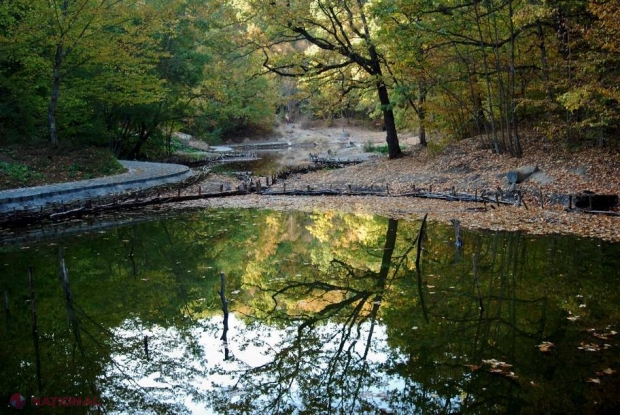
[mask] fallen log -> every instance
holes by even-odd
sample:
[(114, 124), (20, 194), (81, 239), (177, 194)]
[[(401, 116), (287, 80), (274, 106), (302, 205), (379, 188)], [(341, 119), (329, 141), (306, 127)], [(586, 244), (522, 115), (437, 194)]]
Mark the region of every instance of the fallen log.
[(89, 200), (82, 206), (68, 210), (64, 207), (60, 210), (39, 210), (14, 212), (0, 217), (0, 225), (7, 227), (19, 227), (48, 220), (57, 221), (115, 211), (139, 209), (150, 206), (213, 198), (218, 198), (234, 196), (241, 196), (253, 193), (268, 196), (363, 196), (386, 197), (413, 197), (451, 201), (471, 202), (495, 204), (513, 205), (513, 202), (498, 199), (494, 200), (489, 199), (484, 196), (457, 193), (453, 190), (448, 193), (438, 193), (418, 191), (409, 193), (391, 194), (387, 186), (384, 191), (379, 191), (363, 189), (355, 189), (350, 186), (346, 189), (311, 189), (301, 190), (297, 189), (289, 190), (273, 190), (268, 187), (264, 187), (257, 182), (255, 186), (243, 187), (233, 191), (223, 191), (215, 193), (203, 193), (199, 187), (197, 194), (187, 195), (181, 195), (178, 189), (175, 196), (161, 197), (159, 193), (144, 199), (138, 199), (134, 196), (129, 196), (122, 199), (113, 198), (104, 204)]
[(10, 216), (0, 217), (0, 225), (7, 227), (17, 227), (24, 226), (48, 220), (57, 221), (114, 211), (140, 209), (148, 206), (182, 202), (202, 199), (226, 197), (244, 195), (248, 194), (248, 191), (240, 190), (215, 193), (206, 193), (190, 195), (163, 197), (156, 196), (145, 200), (135, 200), (131, 202), (120, 202), (116, 201), (108, 204), (93, 204), (91, 203), (79, 208), (69, 210), (57, 211), (34, 211), (12, 212)]
[(343, 167), (347, 165), (353, 165), (362, 163), (364, 161), (357, 159), (343, 159), (331, 157), (321, 157), (315, 154), (310, 154), (310, 159), (312, 163), (320, 165), (323, 167)]
[(425, 192), (411, 192), (409, 193), (400, 194), (399, 196), (404, 197), (414, 197), (430, 199), (434, 199), (450, 201), (472, 202), (483, 203), (491, 203), (507, 205), (514, 205), (514, 202), (502, 200), (500, 199), (496, 200), (492, 200), (483, 196), (480, 196), (468, 194), (437, 193)]
[(318, 190), (314, 190), (292, 190), (274, 191), (270, 190), (264, 191), (259, 194), (269, 196), (341, 196), (346, 194), (342, 192), (337, 190), (326, 189)]

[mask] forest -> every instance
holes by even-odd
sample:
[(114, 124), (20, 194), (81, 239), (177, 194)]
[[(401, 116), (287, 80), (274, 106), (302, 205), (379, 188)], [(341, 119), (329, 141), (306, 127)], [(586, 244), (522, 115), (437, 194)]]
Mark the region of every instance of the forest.
[(0, 143), (23, 142), (67, 143), (107, 148), (120, 158), (154, 159), (172, 150), (172, 133), (183, 132), (213, 144), (232, 137), (267, 134), (287, 113), (296, 120), (347, 117), (379, 122), (385, 130), (390, 159), (401, 155), (397, 131), (417, 130), (422, 145), (440, 146), (448, 142), (478, 135), (494, 152), (518, 157), (522, 152), (522, 133), (529, 130), (562, 146), (614, 146), (620, 124), (620, 2), (605, 0), (312, 0), (7, 0), (0, 7)]

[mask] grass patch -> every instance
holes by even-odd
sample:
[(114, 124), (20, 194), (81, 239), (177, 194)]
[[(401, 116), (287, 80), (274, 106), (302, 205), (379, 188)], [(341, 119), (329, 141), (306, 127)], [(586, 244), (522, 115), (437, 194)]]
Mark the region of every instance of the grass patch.
[[(375, 145), (373, 142), (369, 141), (363, 147), (365, 152), (378, 153), (385, 155), (389, 154), (389, 148), (387, 144), (381, 145)], [(401, 150), (405, 150), (406, 148), (407, 147), (401, 146)]]
[(16, 143), (4, 146), (0, 149), (0, 190), (67, 182), (122, 173), (124, 169), (109, 150), (103, 148), (93, 147), (78, 147), (65, 145), (53, 146), (47, 143)]
[(177, 138), (172, 138), (171, 143), (171, 149), (172, 153), (198, 153), (202, 151), (203, 151), (190, 146), (188, 144), (181, 140)]
[(6, 176), (8, 180), (23, 184), (27, 184), (29, 181), (33, 180), (42, 179), (42, 175), (39, 173), (31, 169), (26, 165), (19, 163), (0, 161), (0, 175)]

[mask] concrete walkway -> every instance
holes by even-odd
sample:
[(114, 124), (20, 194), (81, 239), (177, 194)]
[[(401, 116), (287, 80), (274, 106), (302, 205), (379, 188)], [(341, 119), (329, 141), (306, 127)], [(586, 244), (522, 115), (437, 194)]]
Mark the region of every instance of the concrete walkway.
[(8, 212), (13, 210), (36, 209), (52, 203), (67, 203), (86, 200), (133, 191), (143, 190), (162, 185), (181, 182), (194, 175), (192, 171), (186, 166), (171, 164), (128, 161), (119, 161), (128, 171), (122, 174), (92, 179), (66, 183), (0, 191), (0, 213)]

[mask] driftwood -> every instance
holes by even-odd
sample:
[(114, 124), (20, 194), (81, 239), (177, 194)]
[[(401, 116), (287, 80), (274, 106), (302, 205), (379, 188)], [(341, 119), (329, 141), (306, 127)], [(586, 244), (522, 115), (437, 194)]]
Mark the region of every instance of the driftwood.
[(164, 160), (163, 162), (184, 165), (191, 168), (202, 167), (211, 167), (220, 164), (234, 162), (256, 161), (260, 159), (255, 152), (235, 152), (231, 153), (223, 153), (220, 155), (211, 154), (203, 156), (177, 155), (172, 156)]
[(318, 171), (322, 170), (326, 167), (318, 164), (311, 165), (291, 166), (286, 167), (273, 176), (278, 179), (284, 180), (295, 174), (304, 174)]
[(425, 192), (419, 191), (421, 192), (416, 192), (401, 194), (399, 196), (412, 197), (453, 201), (485, 203), (500, 205), (514, 205), (515, 202), (503, 200), (498, 198), (492, 199), (482, 195), (481, 196), (468, 194), (448, 193), (441, 193)]
[[(420, 189), (414, 192), (399, 194), (391, 194), (388, 186), (380, 190), (364, 188), (354, 188), (350, 186), (346, 189), (313, 189), (309, 186), (304, 190), (299, 189), (287, 190), (285, 185), (282, 190), (272, 190), (267, 184), (263, 185), (260, 180), (246, 182), (236, 190), (226, 191), (221, 187), (220, 192), (212, 193), (203, 193), (200, 187), (197, 194), (181, 195), (181, 190), (177, 188), (175, 196), (161, 197), (159, 193), (155, 195), (144, 196), (140, 198), (134, 195), (123, 198), (115, 198), (104, 200), (90, 200), (84, 203), (58, 206), (46, 209), (28, 210), (11, 212), (0, 216), (0, 225), (7, 227), (17, 227), (45, 221), (56, 221), (123, 210), (133, 210), (151, 206), (205, 199), (247, 195), (253, 193), (269, 196), (364, 196), (387, 197), (413, 197), (451, 201), (471, 202), (484, 203), (485, 207), (477, 208), (477, 210), (486, 208), (486, 204), (511, 205), (515, 203), (498, 199), (492, 200), (485, 196), (457, 193), (453, 190), (447, 193), (427, 192)], [(275, 184), (275, 177), (271, 182)]]

